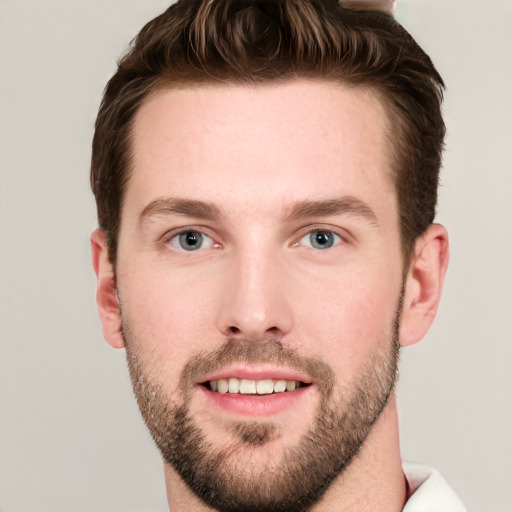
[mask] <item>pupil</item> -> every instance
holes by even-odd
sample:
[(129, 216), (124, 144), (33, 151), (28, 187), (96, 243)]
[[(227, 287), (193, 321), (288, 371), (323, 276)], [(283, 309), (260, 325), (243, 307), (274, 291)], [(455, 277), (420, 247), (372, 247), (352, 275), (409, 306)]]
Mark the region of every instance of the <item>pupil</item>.
[(197, 244), (197, 235), (193, 233), (189, 232), (186, 236), (186, 240), (187, 244), (192, 246)]
[(322, 245), (325, 245), (327, 242), (328, 244), (328, 238), (327, 234), (323, 233), (318, 233), (316, 238), (318, 243)]
[(202, 238), (202, 234), (195, 232), (187, 232), (180, 235), (180, 244), (184, 249), (189, 250), (198, 248), (201, 244)]
[(332, 246), (333, 242), (333, 237), (332, 233), (322, 231), (318, 231), (313, 234), (312, 239), (312, 245), (317, 248), (328, 248)]

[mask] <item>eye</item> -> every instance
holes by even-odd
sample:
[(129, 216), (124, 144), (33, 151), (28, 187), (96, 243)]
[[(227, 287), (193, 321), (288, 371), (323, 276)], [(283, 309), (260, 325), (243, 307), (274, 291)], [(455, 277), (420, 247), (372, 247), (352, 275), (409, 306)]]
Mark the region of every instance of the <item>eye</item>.
[(178, 250), (193, 251), (210, 248), (214, 245), (212, 238), (205, 234), (194, 230), (188, 230), (177, 234), (170, 239), (170, 243), (172, 247)]
[(340, 236), (336, 234), (331, 231), (325, 230), (314, 230), (303, 236), (300, 240), (299, 244), (316, 249), (328, 249), (339, 244), (343, 240)]

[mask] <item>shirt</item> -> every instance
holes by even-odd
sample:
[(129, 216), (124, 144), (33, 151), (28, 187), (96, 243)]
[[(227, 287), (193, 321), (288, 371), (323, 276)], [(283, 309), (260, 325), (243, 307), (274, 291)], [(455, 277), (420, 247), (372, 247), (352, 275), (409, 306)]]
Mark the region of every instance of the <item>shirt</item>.
[(402, 512), (467, 512), (465, 507), (452, 489), (438, 471), (427, 467), (415, 464), (404, 463), (403, 467), (410, 489), (410, 496)]

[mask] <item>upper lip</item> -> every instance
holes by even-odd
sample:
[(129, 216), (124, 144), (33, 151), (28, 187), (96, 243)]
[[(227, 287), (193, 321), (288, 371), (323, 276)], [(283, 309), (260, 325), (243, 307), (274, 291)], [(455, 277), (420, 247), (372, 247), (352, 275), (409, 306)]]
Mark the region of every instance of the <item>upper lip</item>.
[(313, 380), (305, 374), (293, 368), (272, 367), (268, 366), (245, 365), (243, 366), (229, 366), (210, 373), (198, 381), (199, 384), (203, 384), (209, 381), (232, 378), (252, 380), (267, 380), (265, 379), (294, 381), (311, 384)]

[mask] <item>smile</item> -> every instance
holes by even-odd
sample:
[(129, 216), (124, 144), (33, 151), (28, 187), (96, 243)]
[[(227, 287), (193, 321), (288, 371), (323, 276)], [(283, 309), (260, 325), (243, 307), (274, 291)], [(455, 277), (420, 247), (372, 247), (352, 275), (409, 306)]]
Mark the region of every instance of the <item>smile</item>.
[(210, 380), (204, 384), (212, 391), (223, 394), (258, 395), (265, 395), (289, 392), (308, 385), (308, 384), (299, 381), (278, 379), (280, 380), (268, 379), (257, 380), (245, 379), (232, 378), (223, 378), (216, 380)]

